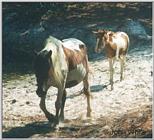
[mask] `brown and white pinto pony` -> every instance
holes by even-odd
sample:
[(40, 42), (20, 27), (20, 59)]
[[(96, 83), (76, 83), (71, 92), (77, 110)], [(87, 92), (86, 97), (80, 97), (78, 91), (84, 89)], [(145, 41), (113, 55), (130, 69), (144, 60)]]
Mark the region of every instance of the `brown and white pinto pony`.
[[(55, 37), (49, 36), (51, 37), (47, 38), (43, 50), (37, 53), (36, 58), (34, 62), (34, 68), (37, 81), (37, 92), (36, 90), (37, 95), (41, 98), (40, 103), (40, 107), (45, 114), (45, 115), (50, 122), (54, 122), (55, 125), (64, 120), (64, 109), (66, 97), (66, 88), (69, 88), (74, 86), (83, 81), (84, 91), (85, 96), (86, 94), (87, 100), (87, 117), (91, 117), (90, 96), (90, 90), (89, 86), (88, 77), (89, 70), (88, 63), (87, 50), (85, 44), (79, 40), (74, 38), (65, 39), (61, 41), (55, 38)], [(55, 115), (49, 113), (46, 108), (45, 101), (47, 92), (50, 86), (52, 86), (58, 88), (58, 92), (57, 97), (55, 104), (56, 112), (56, 116), (53, 116)]]
[(96, 36), (97, 40), (95, 50), (95, 52), (100, 53), (105, 47), (107, 58), (108, 56), (109, 64), (110, 74), (110, 78), (111, 90), (113, 90), (113, 75), (114, 69), (113, 67), (115, 59), (120, 60), (120, 81), (124, 79), (123, 73), (124, 69), (124, 67), (126, 59), (126, 54), (128, 49), (129, 43), (129, 38), (127, 34), (123, 32), (114, 32), (106, 30), (99, 30), (97, 31), (93, 31), (93, 32)]

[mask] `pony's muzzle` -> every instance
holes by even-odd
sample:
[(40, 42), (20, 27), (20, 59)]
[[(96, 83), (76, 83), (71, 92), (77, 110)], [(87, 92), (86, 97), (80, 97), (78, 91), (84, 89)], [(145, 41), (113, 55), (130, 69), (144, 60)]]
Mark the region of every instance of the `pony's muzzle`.
[(97, 53), (100, 53), (101, 51), (101, 49), (97, 49), (99, 48), (95, 49), (96, 54)]
[(94, 52), (95, 50), (95, 53), (97, 53), (97, 49), (95, 48)]

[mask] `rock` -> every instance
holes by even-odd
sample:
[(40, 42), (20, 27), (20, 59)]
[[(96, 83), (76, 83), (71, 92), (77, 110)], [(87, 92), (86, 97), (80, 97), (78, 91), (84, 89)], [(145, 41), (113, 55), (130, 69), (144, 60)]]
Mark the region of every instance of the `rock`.
[(117, 27), (117, 30), (123, 31), (128, 33), (130, 35), (128, 36), (133, 36), (137, 37), (138, 36), (140, 38), (147, 38), (147, 34), (144, 27), (140, 24), (140, 22), (136, 20), (137, 21), (130, 19), (127, 20), (123, 23)]
[(16, 99), (13, 99), (11, 103), (12, 104), (16, 103), (17, 102)]
[(150, 75), (153, 76), (153, 71), (152, 72), (151, 70)]
[(26, 101), (26, 104), (29, 105), (31, 103), (28, 101)]

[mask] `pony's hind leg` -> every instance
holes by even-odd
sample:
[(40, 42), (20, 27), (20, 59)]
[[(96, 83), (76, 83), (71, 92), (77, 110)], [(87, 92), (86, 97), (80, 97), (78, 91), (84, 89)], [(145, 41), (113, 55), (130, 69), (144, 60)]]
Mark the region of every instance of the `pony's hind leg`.
[(120, 49), (117, 45), (116, 54), (116, 60), (119, 60), (119, 53)]
[(66, 98), (66, 94), (67, 96), (66, 90), (64, 90), (62, 100), (62, 104), (60, 114), (59, 119), (62, 123), (64, 120), (64, 109)]
[(111, 90), (113, 90), (113, 76), (114, 70), (113, 66), (114, 60), (113, 58), (109, 58), (109, 64), (110, 76), (110, 80)]
[(124, 78), (124, 70), (125, 60), (125, 56), (121, 55), (123, 56), (120, 56), (120, 80), (121, 82)]
[(88, 79), (88, 73), (87, 75), (83, 81), (84, 87), (84, 94), (86, 95), (87, 99), (87, 117), (91, 117), (91, 111), (90, 100), (91, 94), (90, 96), (90, 91)]
[(45, 102), (46, 96), (42, 96), (40, 102), (40, 107), (41, 109), (44, 113), (46, 117), (50, 122), (54, 121), (54, 115), (50, 113), (47, 111)]

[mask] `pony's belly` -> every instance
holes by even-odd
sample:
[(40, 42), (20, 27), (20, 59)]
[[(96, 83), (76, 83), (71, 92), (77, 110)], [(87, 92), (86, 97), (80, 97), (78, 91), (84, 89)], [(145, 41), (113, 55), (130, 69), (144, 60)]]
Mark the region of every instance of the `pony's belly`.
[(84, 64), (78, 64), (76, 69), (72, 70), (73, 71), (68, 72), (66, 83), (66, 88), (72, 87), (78, 84), (82, 81), (83, 81), (83, 80), (86, 75), (86, 68), (82, 65)]

